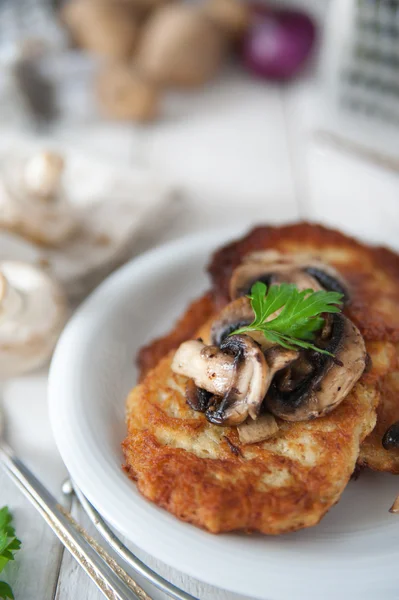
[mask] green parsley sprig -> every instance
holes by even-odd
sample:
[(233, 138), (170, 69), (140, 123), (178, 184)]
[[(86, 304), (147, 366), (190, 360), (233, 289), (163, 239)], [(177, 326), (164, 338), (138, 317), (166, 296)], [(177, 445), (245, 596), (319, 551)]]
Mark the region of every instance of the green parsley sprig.
[[(12, 523), (12, 516), (7, 506), (0, 509), (0, 573), (4, 569), (8, 562), (14, 560), (14, 555), (16, 551), (20, 549), (21, 544), (20, 540), (16, 537), (16, 533)], [(14, 596), (11, 588), (7, 583), (0, 581), (0, 599), (7, 600), (14, 600)]]
[[(268, 288), (263, 282), (258, 281), (251, 287), (251, 293), (248, 297), (255, 315), (254, 321), (247, 326), (241, 327), (230, 335), (243, 334), (253, 331), (261, 331), (266, 339), (288, 349), (294, 349), (301, 348), (314, 350), (320, 353), (330, 355), (327, 351), (310, 343), (315, 337), (315, 333), (323, 327), (324, 319), (320, 315), (324, 313), (337, 313), (341, 311), (340, 304), (344, 295), (336, 292), (316, 291), (309, 289), (301, 291), (293, 284), (282, 283), (281, 285), (273, 285)], [(268, 320), (274, 313), (281, 309), (277, 316)]]

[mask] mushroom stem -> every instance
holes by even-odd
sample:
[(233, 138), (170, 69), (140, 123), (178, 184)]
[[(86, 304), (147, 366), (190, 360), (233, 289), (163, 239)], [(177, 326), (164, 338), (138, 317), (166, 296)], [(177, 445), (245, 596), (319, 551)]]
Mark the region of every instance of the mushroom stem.
[(197, 386), (206, 390), (211, 393), (222, 397), (232, 386), (235, 375), (235, 361), (234, 357), (224, 353), (214, 346), (207, 346), (201, 342), (196, 340), (193, 340), (182, 343), (175, 354), (172, 364), (172, 370), (177, 373), (193, 379)]
[[(253, 420), (257, 419), (263, 401), (274, 376), (276, 372), (284, 368), (298, 357), (298, 352), (277, 347), (269, 349), (265, 357), (260, 347), (251, 337), (243, 335), (234, 335), (224, 340), (220, 347), (205, 345), (202, 341), (194, 340), (182, 343), (176, 352), (172, 364), (172, 370), (193, 380), (197, 387), (219, 398), (219, 403), (213, 401), (206, 411), (206, 418), (214, 424), (233, 426), (241, 424), (250, 416)], [(201, 404), (192, 394), (189, 387), (189, 404), (195, 408)]]
[(0, 270), (0, 323), (16, 315), (22, 307), (23, 303), (23, 299), (20, 292), (8, 281), (4, 274)]
[(47, 151), (36, 154), (28, 160), (25, 167), (24, 178), (26, 189), (33, 197), (48, 201), (56, 199), (58, 194), (64, 167), (64, 160), (60, 155), (54, 152)]
[(266, 413), (259, 416), (257, 420), (247, 419), (247, 421), (237, 427), (240, 442), (244, 444), (250, 444), (260, 442), (270, 438), (271, 437), (276, 434), (279, 429), (276, 419), (270, 413)]

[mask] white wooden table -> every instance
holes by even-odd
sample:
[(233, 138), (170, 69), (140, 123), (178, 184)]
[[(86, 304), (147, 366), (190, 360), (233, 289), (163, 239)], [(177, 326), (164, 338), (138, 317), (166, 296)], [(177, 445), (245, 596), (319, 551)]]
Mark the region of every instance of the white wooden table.
[[(103, 124), (85, 131), (84, 135), (72, 129), (57, 134), (68, 142), (126, 163), (138, 161), (157, 169), (179, 185), (184, 193), (185, 203), (174, 223), (156, 240), (149, 241), (140, 248), (188, 233), (219, 226), (293, 220), (301, 218), (326, 222), (354, 234), (363, 235), (374, 241), (399, 246), (399, 176), (357, 158), (316, 142), (311, 132), (314, 95), (313, 83), (305, 80), (287, 89), (263, 85), (229, 72), (206, 90), (187, 98), (170, 98), (169, 119), (144, 129)], [(0, 505), (8, 504), (15, 516), (16, 527), (23, 544), (16, 561), (5, 574), (19, 600), (99, 600), (103, 597), (62, 547), (44, 522), (0, 470)], [(4, 404), (8, 426), (8, 439), (19, 455), (54, 493), (61, 498), (61, 483), (67, 474), (56, 448), (48, 420), (46, 401), (46, 373), (36, 373), (7, 383), (4, 389)], [(155, 564), (162, 573), (198, 597), (225, 600), (234, 596), (202, 585), (162, 565)], [(81, 522), (90, 529), (88, 521), (74, 502), (73, 510)], [(144, 585), (155, 599), (165, 597)], [(153, 566), (155, 562), (149, 557), (143, 557)]]

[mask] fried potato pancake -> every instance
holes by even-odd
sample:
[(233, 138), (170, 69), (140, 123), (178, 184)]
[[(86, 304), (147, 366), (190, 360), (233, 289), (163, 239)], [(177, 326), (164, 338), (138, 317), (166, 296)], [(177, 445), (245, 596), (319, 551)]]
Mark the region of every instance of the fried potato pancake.
[[(130, 394), (127, 404), (128, 435), (123, 443), (126, 472), (137, 482), (138, 488), (145, 497), (182, 519), (215, 533), (237, 530), (277, 534), (293, 531), (317, 524), (323, 516), (339, 499), (355, 467), (360, 444), (375, 426), (375, 411), (379, 398), (379, 390), (374, 381), (381, 375), (374, 369), (365, 375), (341, 404), (327, 416), (311, 421), (291, 423), (279, 421), (280, 430), (272, 439), (257, 444), (245, 445), (240, 443), (236, 428), (211, 425), (203, 415), (190, 409), (185, 400), (186, 378), (171, 372), (172, 350), (144, 379)], [(381, 343), (372, 350), (375, 364), (386, 373), (384, 345)]]
[[(339, 499), (355, 467), (361, 442), (368, 436), (362, 449), (361, 462), (379, 470), (396, 470), (399, 460), (399, 451), (384, 451), (380, 443), (386, 425), (379, 426), (369, 435), (375, 424), (375, 410), (382, 390), (383, 397), (378, 416), (388, 423), (399, 412), (394, 400), (399, 387), (395, 372), (398, 363), (399, 317), (396, 308), (399, 301), (399, 263), (397, 255), (383, 248), (371, 248), (341, 234), (320, 226), (303, 223), (294, 226), (257, 228), (245, 238), (226, 247), (215, 254), (210, 266), (212, 291), (194, 302), (170, 334), (155, 341), (140, 352), (138, 359), (142, 382), (130, 395), (127, 404), (128, 435), (123, 444), (126, 471), (134, 479), (143, 495), (182, 519), (213, 532), (240, 530), (277, 534), (315, 525)], [(175, 348), (184, 340), (195, 337), (203, 324), (229, 301), (228, 290), (231, 273), (248, 252), (270, 248), (288, 252), (310, 252), (333, 265), (344, 276), (350, 287), (351, 301), (345, 312), (358, 326), (364, 337), (373, 365), (338, 408), (325, 417), (308, 422), (294, 423), (280, 422), (281, 427), (276, 436), (264, 442), (251, 445), (240, 445), (236, 429), (214, 426), (200, 413), (196, 413), (187, 406), (184, 393), (186, 378), (174, 374), (170, 367)]]
[(231, 243), (215, 253), (209, 267), (212, 283), (213, 296), (217, 307), (225, 305), (229, 300), (229, 282), (234, 269), (246, 254), (259, 250), (274, 249), (283, 252), (309, 252), (335, 267), (348, 282), (351, 301), (345, 313), (358, 327), (366, 341), (387, 341), (393, 343), (399, 343), (399, 258), (397, 254), (385, 248), (367, 246), (339, 232), (317, 225), (305, 223), (280, 227), (263, 226), (255, 229), (239, 241)]

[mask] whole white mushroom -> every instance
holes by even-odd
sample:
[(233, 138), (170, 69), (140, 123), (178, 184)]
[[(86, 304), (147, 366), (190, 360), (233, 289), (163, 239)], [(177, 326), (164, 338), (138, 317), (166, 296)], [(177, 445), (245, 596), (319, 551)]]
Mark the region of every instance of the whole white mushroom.
[(0, 262), (0, 380), (15, 376), (36, 368), (44, 364), (50, 356), (67, 317), (67, 306), (63, 292), (57, 283), (40, 269), (28, 263), (17, 261), (6, 260)]
[(17, 159), (11, 156), (4, 164), (0, 172), (0, 228), (17, 234), (40, 245), (57, 247), (74, 234), (80, 224), (77, 216), (64, 190), (62, 181), (64, 168), (64, 160), (58, 153), (50, 151), (40, 151), (26, 159)]

